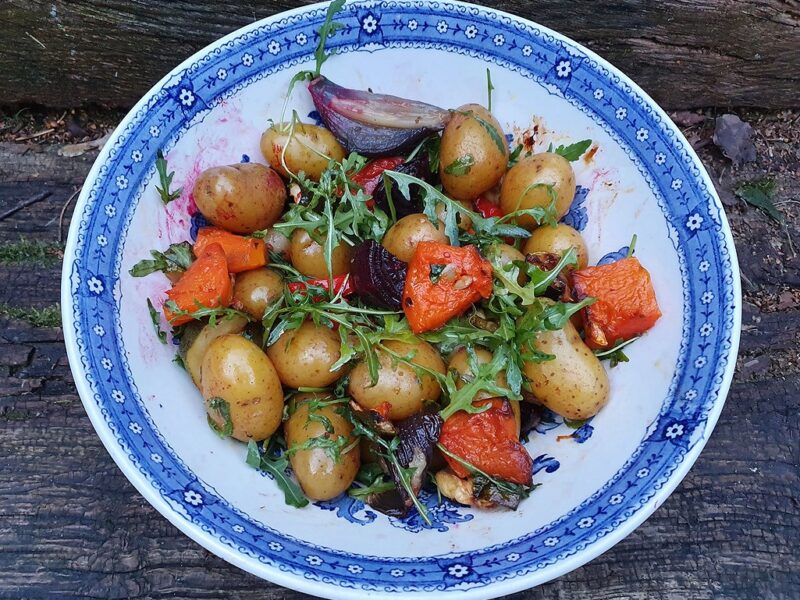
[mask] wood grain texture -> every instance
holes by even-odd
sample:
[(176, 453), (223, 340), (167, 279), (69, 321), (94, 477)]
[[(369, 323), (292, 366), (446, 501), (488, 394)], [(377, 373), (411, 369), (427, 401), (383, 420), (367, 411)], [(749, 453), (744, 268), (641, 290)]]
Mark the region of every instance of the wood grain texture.
[[(705, 106), (752, 106), (775, 108), (800, 106), (800, 4), (797, 0), (574, 0), (566, 5), (559, 0), (502, 0), (490, 3), (480, 2), (536, 21), (581, 42), (623, 70), (666, 108)], [(0, 104), (33, 103), (59, 107), (98, 103), (113, 106), (130, 106), (174, 65), (216, 39), (248, 23), (310, 2), (303, 0), (253, 0), (247, 3), (210, 0), (176, 0), (171, 2), (110, 0), (7, 0), (0, 4), (0, 22), (3, 26), (0, 49)]]
[[(797, 400), (800, 387), (800, 260), (789, 245), (800, 246), (800, 212), (789, 202), (800, 194), (800, 157), (790, 151), (769, 154), (763, 140), (770, 136), (759, 129), (759, 162), (734, 175), (712, 146), (700, 151), (727, 207), (746, 281), (741, 349), (735, 381), (716, 430), (692, 471), (658, 511), (629, 537), (591, 563), (555, 581), (511, 597), (517, 600), (689, 600), (792, 599), (800, 597), (800, 430), (797, 426)], [(73, 387), (60, 329), (35, 328), (23, 322), (0, 319), (0, 598), (119, 599), (298, 600), (307, 596), (278, 587), (237, 570), (190, 541), (144, 501), (115, 466), (92, 429)], [(56, 147), (18, 148), (0, 144), (0, 210), (43, 189), (53, 189), (54, 195), (0, 224), (0, 243), (19, 240), (20, 234), (45, 241), (55, 240), (57, 224), (50, 220), (88, 171), (92, 156), (55, 160)], [(14, 265), (0, 265), (1, 300), (21, 307), (58, 302), (58, 270), (39, 271)], [(777, 181), (776, 200), (786, 216), (786, 230), (734, 198), (733, 191), (741, 179), (750, 179), (771, 172)], [(800, 118), (783, 138), (800, 134)]]

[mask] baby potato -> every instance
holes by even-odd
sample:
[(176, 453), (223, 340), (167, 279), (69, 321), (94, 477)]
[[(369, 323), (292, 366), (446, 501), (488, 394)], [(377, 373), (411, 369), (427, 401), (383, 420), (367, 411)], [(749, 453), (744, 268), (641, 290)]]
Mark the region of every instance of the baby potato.
[[(537, 207), (547, 208), (551, 201), (547, 186), (552, 184), (556, 197), (556, 219), (560, 219), (567, 213), (574, 198), (576, 187), (575, 176), (569, 161), (557, 154), (545, 152), (522, 159), (507, 172), (501, 187), (500, 206), (505, 214), (519, 210)], [(530, 231), (537, 227), (536, 221), (531, 216), (525, 215), (516, 218), (516, 222)]]
[[(390, 404), (389, 416), (391, 420), (403, 419), (422, 410), (424, 403), (439, 400), (441, 389), (435, 379), (428, 374), (418, 375), (411, 366), (401, 362), (393, 363), (393, 357), (378, 349), (379, 370), (377, 383), (373, 385), (371, 380), (367, 363), (363, 359), (351, 370), (348, 392), (353, 399), (366, 409), (378, 409), (385, 401)], [(407, 356), (413, 352), (412, 363), (443, 374), (446, 372), (444, 363), (438, 352), (427, 342), (420, 340), (413, 343), (394, 341), (387, 341), (383, 344), (391, 351), (401, 356)]]
[[(439, 171), (442, 184), (448, 196), (458, 200), (472, 200), (498, 183), (507, 169), (509, 153), (505, 135), (499, 123), (489, 111), (477, 104), (468, 104), (457, 108), (443, 132), (441, 142)], [(494, 128), (494, 136), (487, 128)]]
[(425, 214), (414, 213), (400, 219), (387, 231), (382, 241), (382, 245), (399, 259), (405, 262), (410, 262), (419, 243), (423, 241), (432, 241), (444, 244), (449, 244), (449, 240), (445, 233), (443, 224), (439, 222), (435, 227)]
[[(295, 398), (295, 411), (284, 424), (284, 429), (291, 467), (305, 495), (312, 500), (319, 501), (332, 499), (344, 492), (352, 483), (360, 467), (360, 447), (352, 433), (353, 428), (350, 422), (337, 412), (338, 405), (334, 404), (320, 406), (313, 394), (298, 394)], [(332, 448), (327, 450), (320, 445), (314, 448), (314, 440), (329, 440), (337, 444), (338, 453)], [(349, 448), (347, 452), (340, 451)]]
[[(324, 248), (310, 237), (307, 231), (300, 229), (295, 229), (291, 237), (289, 252), (292, 265), (305, 276), (313, 278), (327, 278), (328, 274), (325, 259)], [(338, 245), (334, 246), (332, 254), (332, 276), (344, 275), (349, 272), (352, 255), (352, 248), (344, 242), (340, 242)]]
[(311, 180), (318, 181), (322, 173), (327, 167), (330, 159), (341, 162), (346, 152), (329, 130), (314, 125), (298, 123), (292, 127), (289, 123), (274, 124), (262, 134), (260, 145), (263, 156), (275, 170), (288, 179), (290, 171), (295, 176), (302, 170)]
[(224, 335), (241, 333), (247, 325), (247, 320), (241, 316), (235, 316), (229, 319), (220, 319), (213, 326), (209, 324), (202, 325), (198, 320), (188, 324), (181, 338), (179, 352), (186, 368), (196, 386), (201, 390), (202, 370), (202, 362), (209, 345), (216, 339)]
[(267, 247), (267, 250), (275, 253), (289, 260), (290, 239), (275, 229), (271, 227), (266, 233), (264, 237), (264, 241)]
[[(463, 231), (468, 231), (472, 226), (472, 222), (471, 218), (463, 213), (459, 213), (457, 216), (457, 221), (459, 229)], [(438, 219), (440, 223), (444, 223), (448, 210), (444, 204), (437, 204), (435, 211)], [(472, 210), (472, 206), (468, 206), (468, 203), (464, 201), (456, 201), (461, 205), (468, 209)]]
[[(514, 262), (520, 261), (525, 262), (525, 256), (519, 250), (508, 244), (503, 243), (492, 246), (489, 252), (492, 258), (496, 257), (501, 267), (503, 267)], [(527, 275), (521, 268), (516, 281), (522, 286), (527, 280)]]
[(286, 331), (267, 349), (267, 354), (273, 363), (283, 384), (289, 387), (324, 387), (336, 381), (347, 371), (347, 367), (341, 367), (331, 372), (331, 366), (341, 358), (339, 334), (324, 325), (317, 325), (310, 321), (306, 321), (299, 328)]
[(278, 428), (282, 421), (284, 398), (280, 380), (272, 363), (258, 345), (238, 335), (228, 334), (217, 338), (209, 345), (202, 362), (202, 382), (201, 387), (209, 419), (216, 424), (219, 430), (224, 430), (227, 424), (232, 424), (232, 437), (240, 441), (263, 440), (271, 436)]
[(563, 329), (554, 331), (546, 331), (538, 334), (536, 344), (537, 350), (553, 355), (555, 359), (538, 363), (530, 361), (524, 364), (523, 372), (530, 382), (532, 394), (548, 408), (563, 417), (574, 420), (586, 419), (596, 414), (609, 400), (609, 382), (607, 374), (599, 360), (581, 339), (573, 324), (568, 321)]
[(193, 197), (198, 208), (205, 218), (215, 225), (235, 233), (246, 234), (269, 227), (279, 219), (285, 207), (287, 195), (285, 185), (278, 174), (273, 170), (263, 165), (254, 163), (245, 163), (215, 167), (203, 171), (197, 179), (193, 189)]
[[(454, 371), (459, 375), (456, 379), (456, 387), (460, 389), (474, 378), (470, 365), (470, 358), (466, 348), (461, 348), (453, 353), (450, 357), (448, 363), (448, 371)], [(479, 365), (487, 364), (492, 361), (493, 356), (491, 352), (483, 348), (475, 347), (474, 351)], [(495, 378), (495, 384), (506, 389), (508, 385), (504, 371), (500, 371)], [(498, 396), (482, 389), (475, 396), (473, 401), (497, 397)]]
[(557, 226), (541, 226), (534, 230), (523, 246), (523, 253), (528, 254), (543, 252), (561, 255), (571, 247), (575, 248), (577, 255), (577, 269), (587, 268), (588, 262), (588, 252), (587, 247), (580, 233), (573, 228), (560, 222)]
[(262, 318), (267, 308), (283, 295), (283, 280), (280, 274), (272, 268), (261, 268), (237, 274), (235, 281), (233, 295), (233, 305), (236, 309), (241, 310), (258, 320)]

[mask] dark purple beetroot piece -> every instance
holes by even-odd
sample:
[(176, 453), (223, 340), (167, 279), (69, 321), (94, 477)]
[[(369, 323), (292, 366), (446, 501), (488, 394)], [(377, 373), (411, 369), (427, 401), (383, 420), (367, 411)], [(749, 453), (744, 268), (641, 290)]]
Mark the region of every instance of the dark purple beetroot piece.
[(450, 112), (429, 104), (388, 95), (344, 88), (320, 76), (309, 83), (309, 90), (316, 108), (326, 126), (349, 152), (355, 152), (370, 157), (402, 153), (410, 150), (423, 139), (434, 132), (442, 130), (450, 118)]
[[(397, 218), (399, 219), (413, 213), (421, 213), (423, 209), (423, 201), (421, 188), (414, 186), (410, 189), (411, 198), (407, 197), (398, 190), (396, 185), (392, 185), (392, 200)], [(433, 177), (430, 171), (427, 153), (423, 152), (409, 162), (400, 164), (393, 170), (397, 172), (410, 175), (433, 184)], [(383, 210), (391, 216), (384, 180), (381, 179), (373, 192), (372, 197), (377, 206)]]
[(350, 278), (356, 294), (370, 304), (391, 310), (401, 310), (401, 301), (407, 270), (407, 265), (379, 244), (373, 240), (367, 240), (356, 248), (352, 258)]

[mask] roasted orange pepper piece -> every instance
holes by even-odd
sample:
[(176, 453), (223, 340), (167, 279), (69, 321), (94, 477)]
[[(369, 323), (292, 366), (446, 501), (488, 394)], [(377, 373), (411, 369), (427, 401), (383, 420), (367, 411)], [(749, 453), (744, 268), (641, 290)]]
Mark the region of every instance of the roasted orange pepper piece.
[[(523, 485), (532, 485), (532, 458), (518, 439), (515, 418), (510, 403), (501, 397), (486, 400), (475, 402), (476, 407), (490, 403), (490, 408), (483, 412), (472, 414), (460, 411), (449, 417), (443, 425), (439, 440), (440, 444), (450, 452), (489, 475), (502, 480)], [(462, 478), (468, 477), (471, 473), (465, 466), (445, 454), (446, 461), (455, 474)]]
[(425, 241), (419, 243), (409, 264), (402, 299), (402, 306), (413, 332), (420, 333), (438, 328), (454, 317), (462, 313), (481, 297), (488, 298), (492, 293), (492, 265), (481, 256), (475, 246), (455, 247), (436, 242)]
[(661, 315), (649, 273), (635, 257), (628, 257), (612, 263), (583, 269), (572, 273), (573, 287), (578, 300), (588, 297), (596, 297), (596, 302), (585, 309), (584, 322), (587, 343), (591, 348), (600, 349), (642, 334), (653, 326)]
[(266, 244), (263, 240), (234, 234), (218, 227), (203, 227), (198, 232), (197, 239), (193, 249), (195, 256), (200, 256), (210, 244), (219, 244), (225, 253), (229, 272), (236, 273), (256, 269), (267, 264)]
[[(204, 251), (189, 267), (183, 275), (167, 293), (168, 299), (174, 301), (180, 310), (194, 312), (199, 308), (198, 303), (204, 307), (212, 308), (230, 305), (232, 301), (233, 289), (231, 278), (228, 270), (225, 252), (220, 244), (213, 243), (207, 246)], [(174, 326), (182, 325), (192, 320), (190, 316), (177, 316), (164, 306), (164, 317)]]

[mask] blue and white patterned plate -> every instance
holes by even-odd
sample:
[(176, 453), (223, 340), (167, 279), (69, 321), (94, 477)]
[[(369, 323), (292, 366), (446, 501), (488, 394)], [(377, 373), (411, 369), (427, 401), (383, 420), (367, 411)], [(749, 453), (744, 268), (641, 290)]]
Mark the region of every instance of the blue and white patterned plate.
[[(574, 431), (554, 416), (543, 421), (527, 445), (536, 461), (538, 488), (517, 512), (481, 513), (426, 497), (434, 518), (430, 527), (417, 518), (391, 520), (348, 498), (297, 509), (287, 508), (273, 482), (245, 465), (243, 445), (218, 439), (206, 425), (202, 402), (186, 374), (172, 363), (174, 347), (157, 342), (144, 298), (160, 303), (168, 283), (159, 276), (133, 280), (126, 271), (152, 249), (190, 238), (198, 226), (190, 193), (195, 176), (209, 166), (262, 159), (257, 142), (269, 118), (278, 119), (289, 77), (309, 64), (326, 8), (317, 4), (255, 23), (215, 43), (177, 67), (132, 109), (101, 153), (82, 191), (68, 239), (62, 289), (65, 337), (76, 384), (94, 426), (115, 461), (144, 497), (187, 535), (235, 565), (280, 584), (325, 597), (352, 597), (369, 590), (377, 597), (431, 593), (438, 596), (491, 597), (531, 587), (578, 567), (618, 542), (658, 507), (690, 468), (714, 427), (731, 380), (740, 329), (740, 288), (734, 247), (721, 205), (696, 155), (666, 115), (631, 81), (596, 55), (558, 34), (514, 16), (461, 3), (400, 1), (350, 3), (338, 19), (346, 25), (328, 44), (339, 53), (325, 64), (324, 74), (340, 84), (411, 97), (448, 107), (486, 99), (485, 67), (492, 71), (495, 115), (515, 138), (532, 135), (536, 149), (591, 137), (598, 150), (575, 164), (579, 190), (567, 220), (584, 233), (593, 262), (616, 260), (634, 233), (638, 234), (637, 256), (650, 270), (663, 315), (656, 327), (629, 349), (630, 362), (611, 369), (612, 401), (592, 422)], [(184, 194), (165, 209), (155, 191), (155, 154), (163, 148)], [(306, 90), (297, 90), (291, 104), (310, 121), (316, 116)]]

